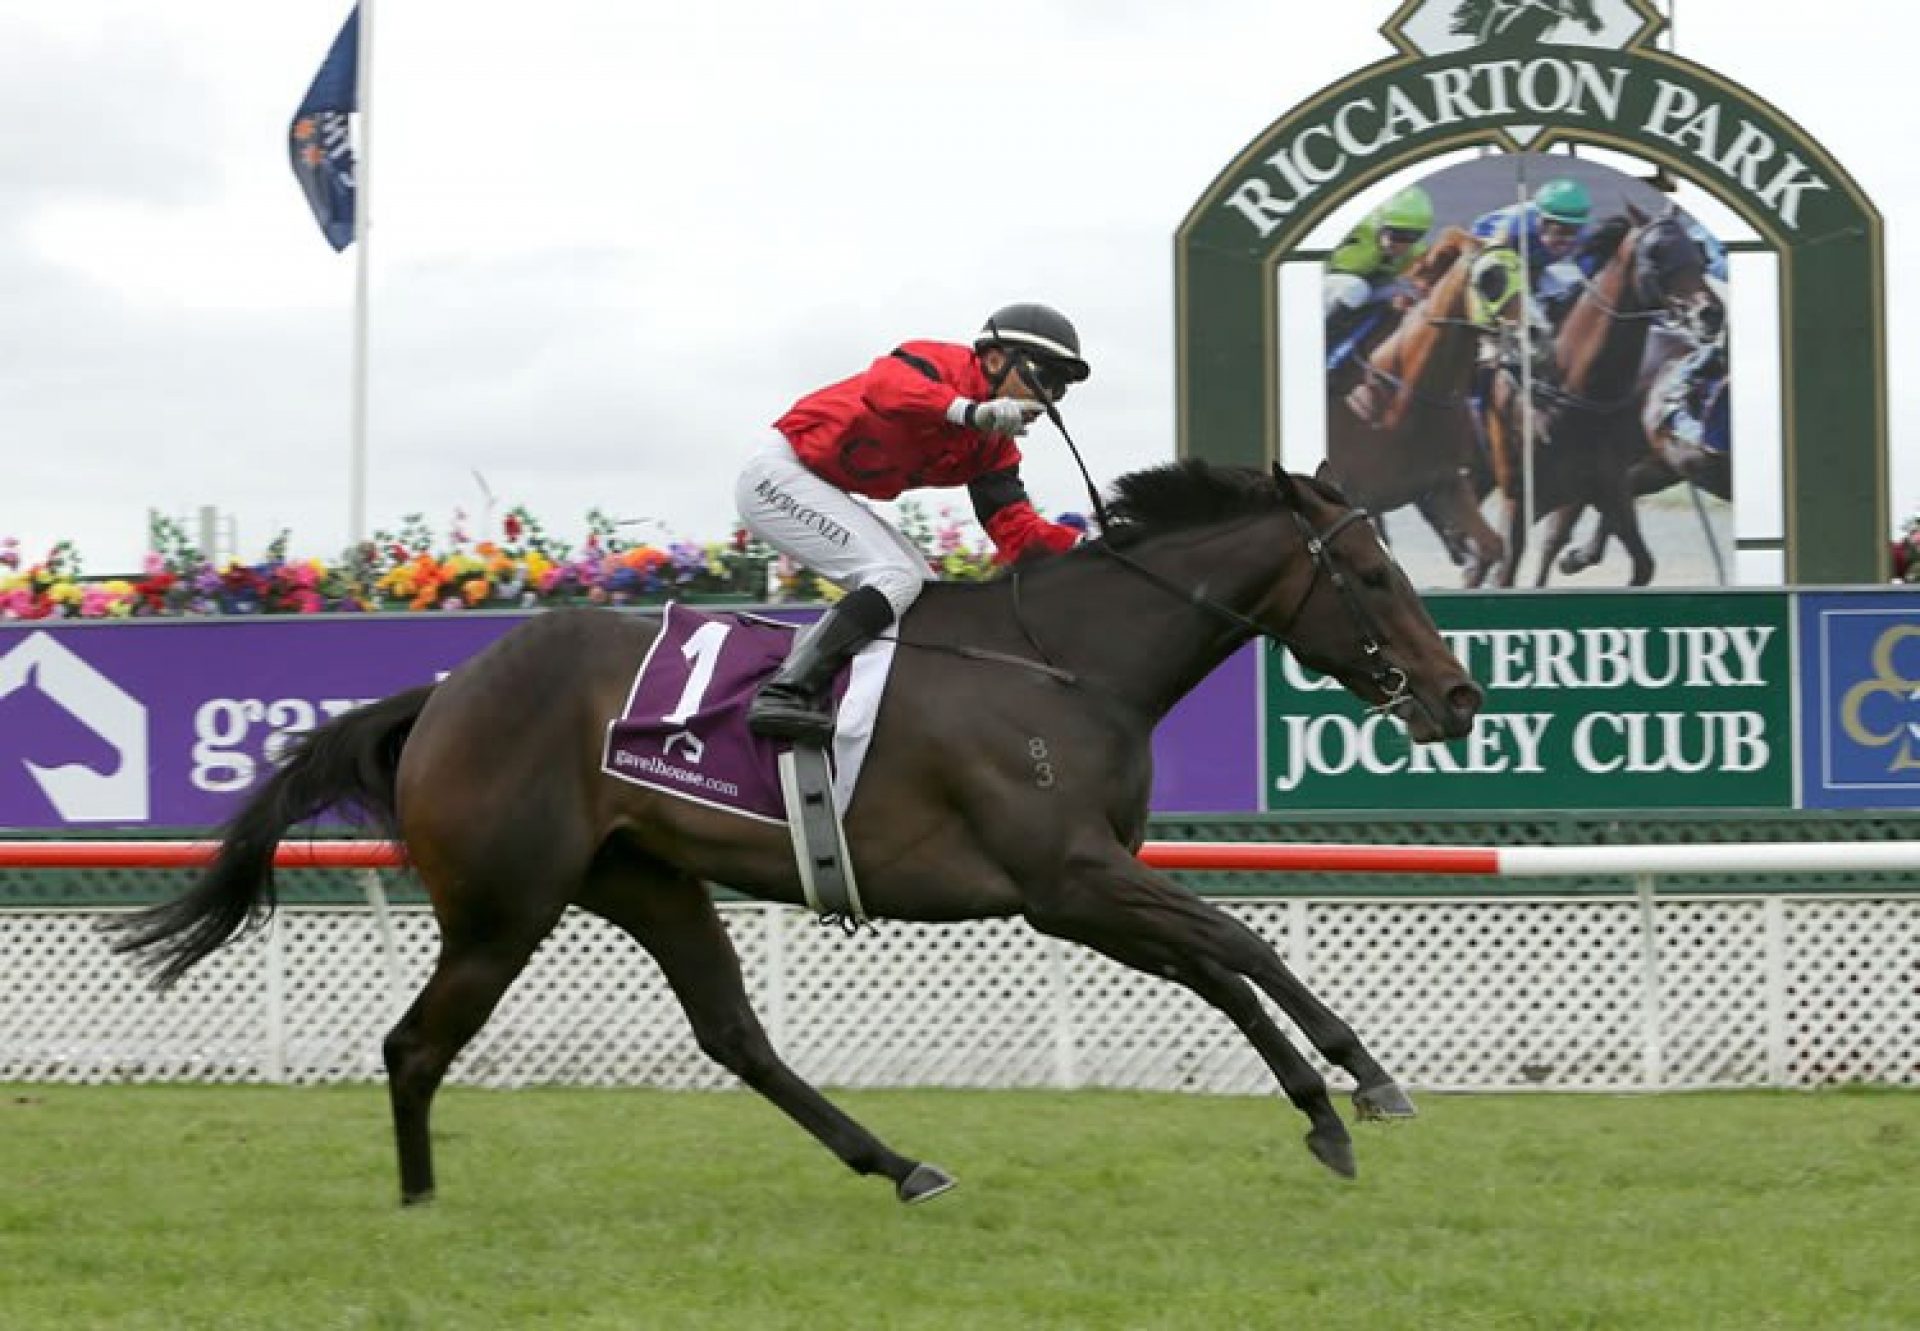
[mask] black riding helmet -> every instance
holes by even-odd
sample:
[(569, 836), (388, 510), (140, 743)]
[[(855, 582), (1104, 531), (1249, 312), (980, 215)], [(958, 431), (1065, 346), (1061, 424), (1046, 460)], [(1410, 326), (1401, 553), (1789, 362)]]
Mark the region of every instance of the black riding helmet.
[(1072, 323), (1059, 311), (1040, 303), (1019, 303), (1002, 307), (990, 316), (973, 342), (977, 353), (998, 346), (1029, 367), (1049, 396), (1058, 397), (1069, 385), (1085, 381), (1090, 375), (1090, 365), (1082, 358), (1079, 337)]

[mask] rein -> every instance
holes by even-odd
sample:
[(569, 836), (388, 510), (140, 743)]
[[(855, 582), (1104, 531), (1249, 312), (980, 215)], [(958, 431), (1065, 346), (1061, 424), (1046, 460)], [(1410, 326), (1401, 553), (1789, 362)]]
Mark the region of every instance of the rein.
[[(1471, 388), (1444, 394), (1435, 393), (1377, 364), (1370, 355), (1359, 360), (1362, 373), (1370, 380), (1386, 384), (1396, 397), (1404, 392), (1413, 402), (1436, 409), (1450, 409), (1469, 401), (1472, 396)], [(1430, 315), (1425, 312), (1426, 304), (1440, 293), (1437, 282), (1433, 293), (1416, 305), (1421, 320), (1427, 327), (1435, 329), (1464, 328), (1477, 338), (1493, 336), (1497, 330), (1493, 323), (1456, 315)], [(1463, 253), (1453, 261), (1465, 277), (1469, 274), (1472, 261)], [(1408, 330), (1404, 321), (1386, 341), (1397, 338)], [(1369, 423), (1375, 431), (1385, 428), (1377, 423)], [(1445, 282), (1447, 274), (1439, 280)]]
[[(1315, 532), (1300, 511), (1289, 509), (1312, 562), (1312, 575), (1281, 630), (1274, 630), (1194, 589), (1185, 588), (1103, 541), (1094, 548), (1153, 585), (1233, 626), (1236, 630), (1250, 638), (1264, 638), (1288, 648), (1284, 635), (1293, 629), (1323, 575), (1339, 595), (1362, 641), (1369, 681), (1384, 695), (1383, 701), (1367, 709), (1373, 714), (1389, 713), (1406, 701), (1425, 706), (1407, 692), (1409, 680), (1405, 672), (1388, 661), (1379, 642), (1378, 627), (1359, 599), (1349, 579), (1331, 555), (1330, 545), (1348, 527), (1370, 519), (1366, 509), (1351, 508), (1323, 532)], [(1045, 662), (1046, 655), (1020, 613), (1015, 569), (1015, 614), (1024, 634)]]
[[(1265, 638), (1287, 648), (1283, 635), (1294, 627), (1323, 574), (1341, 598), (1362, 640), (1369, 679), (1383, 695), (1383, 700), (1367, 709), (1370, 714), (1388, 714), (1407, 701), (1425, 709), (1425, 704), (1408, 692), (1408, 675), (1386, 659), (1374, 620), (1361, 603), (1348, 578), (1331, 555), (1330, 545), (1346, 528), (1371, 518), (1366, 509), (1351, 508), (1323, 532), (1315, 532), (1301, 513), (1290, 509), (1312, 563), (1312, 575), (1281, 630), (1272, 630), (1256, 620), (1193, 589), (1186, 588), (1101, 540), (1091, 547), (1153, 585), (1223, 621), (1248, 638)], [(1020, 591), (1021, 569), (1015, 564), (1009, 575), (1015, 623), (1039, 660), (963, 645), (922, 642), (895, 636), (897, 645), (1034, 671), (1067, 686), (1095, 687), (1093, 681), (1054, 664), (1021, 610)]]
[[(1360, 636), (1369, 680), (1384, 698), (1367, 710), (1372, 714), (1388, 714), (1408, 701), (1427, 710), (1425, 704), (1408, 692), (1409, 676), (1386, 659), (1375, 623), (1330, 552), (1331, 543), (1349, 526), (1370, 519), (1366, 509), (1350, 508), (1325, 531), (1316, 533), (1298, 509), (1289, 509), (1312, 562), (1312, 575), (1281, 630), (1275, 631), (1194, 589), (1186, 589), (1102, 540), (1093, 547), (1152, 584), (1226, 622), (1248, 637), (1265, 638), (1287, 648), (1283, 635), (1293, 629), (1323, 574), (1339, 595)], [(1019, 667), (1042, 673), (1066, 685), (1088, 685), (1092, 682), (1054, 664), (1021, 610), (1020, 570), (1017, 563), (1009, 575), (1014, 621), (1039, 661), (978, 648), (914, 642), (896, 637), (898, 644), (932, 650), (943, 650), (963, 658)], [(1109, 523), (1106, 507), (1051, 395), (1039, 394), (1046, 416), (1065, 440), (1085, 483), (1094, 513), (1104, 535)]]
[[(1547, 405), (1569, 408), (1590, 415), (1607, 416), (1637, 407), (1641, 396), (1637, 388), (1631, 388), (1621, 397), (1605, 401), (1593, 399), (1544, 382), (1536, 380), (1533, 386), (1534, 397)], [(1581, 301), (1591, 301), (1612, 323), (1653, 322), (1665, 319), (1671, 313), (1665, 302), (1655, 299), (1648, 309), (1623, 309), (1613, 304), (1602, 294), (1596, 277), (1585, 282), (1581, 291)], [(1639, 270), (1640, 258), (1638, 247), (1645, 233), (1661, 223), (1655, 222), (1637, 238), (1626, 283), (1628, 296), (1648, 299), (1647, 289), (1650, 284), (1656, 292), (1661, 289), (1657, 274), (1651, 284), (1646, 282)]]

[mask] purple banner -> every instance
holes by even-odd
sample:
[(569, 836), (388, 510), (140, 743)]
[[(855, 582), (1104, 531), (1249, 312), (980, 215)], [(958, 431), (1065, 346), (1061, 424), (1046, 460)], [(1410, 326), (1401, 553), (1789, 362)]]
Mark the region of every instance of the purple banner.
[[(0, 829), (209, 828), (222, 822), (260, 782), (288, 741), (342, 710), (427, 682), (450, 670), (529, 616), (525, 614), (425, 614), (0, 625)], [(1234, 657), (1170, 714), (1155, 737), (1155, 813), (1246, 812), (1258, 807), (1257, 656), (1250, 647)]]

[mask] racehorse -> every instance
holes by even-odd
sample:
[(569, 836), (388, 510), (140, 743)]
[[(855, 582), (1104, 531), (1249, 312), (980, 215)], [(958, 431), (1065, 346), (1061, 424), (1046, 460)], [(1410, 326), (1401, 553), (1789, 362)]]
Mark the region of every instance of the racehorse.
[(1407, 276), (1425, 295), (1411, 306), (1390, 334), (1348, 362), (1355, 370), (1329, 380), (1327, 476), (1358, 503), (1381, 515), (1414, 502), (1449, 548), (1460, 553), (1468, 583), (1477, 583), (1503, 556), (1504, 544), (1479, 511), (1481, 494), (1473, 479), (1480, 455), (1468, 396), (1482, 338), (1492, 334), (1503, 311), (1518, 299), (1518, 288), (1497, 290), (1490, 302), (1473, 303), (1475, 262), (1481, 245), (1463, 229), (1449, 228)]
[[(1639, 417), (1641, 367), (1651, 326), (1664, 318), (1714, 334), (1724, 320), (1724, 308), (1705, 280), (1705, 256), (1674, 208), (1652, 220), (1630, 205), (1626, 216), (1608, 219), (1587, 242), (1587, 253), (1604, 263), (1580, 291), (1553, 339), (1548, 374), (1535, 380), (1533, 508), (1550, 516), (1536, 582), (1544, 586), (1554, 557), (1565, 547), (1583, 507), (1597, 508), (1606, 528), (1620, 537), (1632, 560), (1631, 585), (1650, 582), (1655, 564), (1638, 524), (1627, 472), (1648, 447)], [(1496, 481), (1503, 495), (1508, 555), (1496, 574), (1499, 585), (1512, 586), (1526, 543), (1524, 455), (1527, 447), (1517, 376), (1510, 369), (1497, 376), (1486, 419)]]
[[(1687, 388), (1683, 381), (1696, 342), (1663, 327), (1650, 336), (1647, 363), (1642, 377), (1645, 388), (1640, 417), (1649, 449), (1628, 469), (1628, 487), (1636, 500), (1685, 482), (1724, 501), (1731, 501), (1731, 455), (1675, 438), (1666, 420), (1672, 403)], [(1600, 563), (1613, 532), (1607, 521), (1601, 520), (1585, 543), (1567, 550), (1558, 565), (1563, 573), (1575, 575)], [(1710, 390), (1716, 398), (1729, 390), (1724, 378)], [(1703, 415), (1713, 411), (1715, 401), (1700, 404)], [(1727, 403), (1716, 404), (1725, 411)]]
[[(1467, 735), (1483, 699), (1361, 511), (1319, 481), (1188, 461), (1132, 474), (1118, 481), (1107, 534), (1063, 555), (1015, 564), (995, 581), (929, 586), (899, 628), (895, 662), (845, 828), (869, 914), (919, 922), (1022, 916), (1035, 928), (1189, 987), (1235, 1022), (1309, 1121), (1308, 1148), (1338, 1174), (1354, 1173), (1353, 1144), (1319, 1074), (1283, 1035), (1254, 990), (1265, 992), (1354, 1083), (1361, 1118), (1409, 1116), (1412, 1103), (1345, 1023), (1305, 988), (1255, 932), (1137, 861), (1148, 812), (1151, 730), (1172, 706), (1231, 653), (1257, 635), (1274, 638), (1424, 742)], [(953, 1184), (940, 1168), (899, 1155), (825, 1099), (779, 1060), (749, 1004), (738, 960), (704, 883), (721, 882), (760, 899), (797, 904), (803, 896), (788, 831), (599, 775), (602, 739), (660, 625), (656, 617), (585, 609), (549, 612), (523, 623), (440, 682), (373, 703), (314, 730), (228, 824), (215, 860), (186, 895), (130, 917), (116, 947), (144, 954), (164, 986), (273, 910), (272, 850), (291, 827), (330, 808), (354, 807), (400, 840), (431, 900), (443, 941), (431, 978), (384, 1042), (403, 1203), (433, 1195), (429, 1107), (445, 1071), (570, 904), (601, 915), (633, 937), (661, 966), (704, 1051), (786, 1112), (857, 1173), (884, 1175), (904, 1202), (924, 1200)]]
[(20, 810), (45, 811), (58, 817), (58, 811), (34, 773), (75, 765), (106, 776), (117, 771), (123, 759), (119, 750), (48, 695), (40, 687), (38, 664), (33, 664), (16, 687), (0, 695), (0, 818)]

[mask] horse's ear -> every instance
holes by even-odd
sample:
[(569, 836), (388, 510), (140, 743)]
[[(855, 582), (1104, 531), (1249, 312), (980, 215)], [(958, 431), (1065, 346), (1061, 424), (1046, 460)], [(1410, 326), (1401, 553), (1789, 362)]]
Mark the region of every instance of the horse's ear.
[(1277, 461), (1271, 464), (1272, 474), (1283, 506), (1290, 509), (1299, 510), (1303, 505), (1296, 478), (1284, 470)]
[(1650, 218), (1632, 202), (1628, 202), (1626, 206), (1627, 214), (1631, 225), (1636, 229), (1645, 225)]

